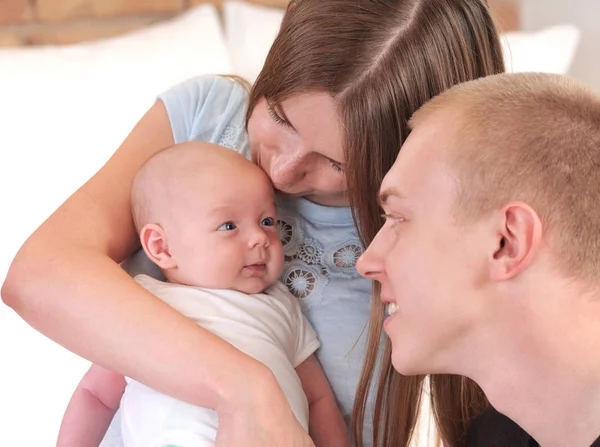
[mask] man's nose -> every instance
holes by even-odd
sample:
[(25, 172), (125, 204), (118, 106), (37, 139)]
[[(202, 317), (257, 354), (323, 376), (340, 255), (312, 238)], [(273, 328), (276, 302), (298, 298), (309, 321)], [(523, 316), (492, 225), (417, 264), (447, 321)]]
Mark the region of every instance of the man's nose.
[(384, 254), (382, 251), (383, 247), (381, 239), (376, 236), (376, 237), (369, 246), (359, 258), (356, 263), (356, 268), (359, 274), (364, 277), (373, 280), (380, 280), (384, 273)]

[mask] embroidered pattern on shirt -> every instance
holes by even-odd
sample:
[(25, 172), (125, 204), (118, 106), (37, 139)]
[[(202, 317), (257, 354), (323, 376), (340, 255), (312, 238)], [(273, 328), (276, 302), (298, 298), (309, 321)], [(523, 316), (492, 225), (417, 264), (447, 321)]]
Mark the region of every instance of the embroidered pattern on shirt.
[(347, 245), (336, 251), (333, 256), (333, 261), (337, 267), (344, 267), (346, 268), (355, 266), (358, 259), (362, 253), (362, 250), (360, 246), (356, 244)]
[(284, 248), (291, 244), (294, 233), (292, 227), (290, 224), (282, 220), (277, 220), (277, 224), (279, 235), (280, 240)]
[(358, 259), (363, 254), (363, 249), (359, 240), (355, 239), (332, 247), (324, 256), (323, 263), (327, 268), (330, 275), (334, 276), (338, 276), (346, 278), (353, 278), (358, 276), (355, 266)]
[(297, 253), (297, 257), (305, 262), (310, 265), (320, 264), (324, 250), (323, 246), (320, 242), (313, 238), (307, 238), (301, 243)]
[(300, 218), (293, 217), (280, 206), (280, 218), (277, 223), (280, 237), (284, 250), (285, 269), (280, 278), (294, 296), (299, 299), (302, 308), (304, 312), (323, 301), (323, 290), (330, 280), (330, 276), (349, 278), (356, 278), (358, 274), (355, 268), (356, 262), (363, 251), (359, 239), (348, 240), (340, 244), (333, 244), (327, 247), (320, 241), (307, 235), (304, 228), (305, 222)]
[(324, 289), (329, 282), (328, 278), (320, 273), (320, 269), (315, 266), (306, 265), (303, 261), (297, 259), (288, 263), (281, 277), (281, 281), (285, 284), (291, 294), (297, 298), (303, 311), (306, 311), (322, 300)]
[(309, 296), (311, 292), (315, 289), (317, 281), (317, 275), (310, 271), (301, 267), (291, 269), (285, 277), (285, 283), (289, 290), (293, 291), (294, 295), (299, 298), (305, 298)]
[(242, 127), (238, 125), (227, 125), (224, 129), (221, 135), (218, 140), (217, 144), (237, 151), (237, 145), (239, 137), (242, 132)]

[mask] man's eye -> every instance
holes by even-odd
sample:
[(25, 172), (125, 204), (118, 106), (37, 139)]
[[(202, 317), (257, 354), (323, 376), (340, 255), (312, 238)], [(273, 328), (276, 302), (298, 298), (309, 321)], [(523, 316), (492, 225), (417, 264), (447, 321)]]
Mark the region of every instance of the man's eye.
[(386, 221), (386, 223), (390, 223), (391, 228), (395, 228), (399, 224), (405, 222), (405, 218), (400, 216), (389, 214), (382, 214), (382, 216)]
[(235, 224), (232, 222), (226, 222), (218, 228), (218, 231), (231, 231), (237, 228)]
[(261, 223), (262, 225), (267, 226), (271, 226), (275, 225), (275, 221), (273, 218), (269, 217), (263, 219)]

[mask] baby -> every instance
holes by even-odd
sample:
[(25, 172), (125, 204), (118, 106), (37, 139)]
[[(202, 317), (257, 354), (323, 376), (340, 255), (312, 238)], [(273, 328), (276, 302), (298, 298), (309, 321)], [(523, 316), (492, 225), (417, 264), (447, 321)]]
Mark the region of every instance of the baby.
[[(160, 268), (166, 282), (142, 274), (135, 277), (137, 282), (169, 305), (271, 369), (285, 394), (298, 421), (310, 434), (317, 446), (349, 446), (347, 429), (322, 370), (314, 354), (319, 345), (316, 334), (302, 313), (297, 301), (277, 279), (283, 266), (283, 250), (279, 239), (274, 191), (269, 179), (261, 169), (234, 151), (207, 143), (189, 142), (165, 149), (146, 162), (137, 175), (132, 186), (132, 208), (134, 221), (143, 249), (150, 260)], [(121, 400), (121, 424), (124, 447), (201, 447), (214, 445), (218, 426), (217, 414), (213, 410), (194, 406), (156, 391), (127, 378), (127, 385)], [(302, 368), (309, 361), (317, 367)], [(94, 383), (86, 386), (93, 395)]]

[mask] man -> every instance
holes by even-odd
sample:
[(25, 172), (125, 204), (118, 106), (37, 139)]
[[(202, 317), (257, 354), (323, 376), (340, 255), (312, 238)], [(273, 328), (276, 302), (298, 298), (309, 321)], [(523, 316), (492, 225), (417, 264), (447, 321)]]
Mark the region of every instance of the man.
[(381, 300), (389, 307), (384, 329), (392, 343), (392, 363), (401, 374), (451, 373), (470, 377), (481, 386), (493, 406), (525, 429), (533, 439), (497, 412), (487, 413), (472, 425), (468, 440), (473, 445), (509, 445), (588, 446), (600, 436), (600, 96), (566, 77), (531, 73), (497, 75), (459, 85), (433, 99), (413, 116), (411, 134), (381, 186), (380, 200), (387, 221), (357, 265), (362, 275), (381, 282)]

